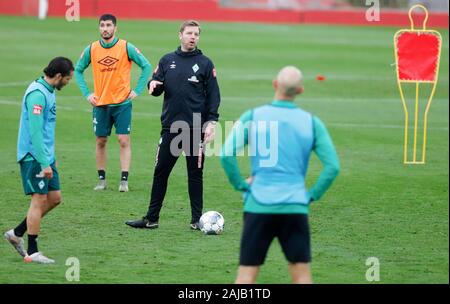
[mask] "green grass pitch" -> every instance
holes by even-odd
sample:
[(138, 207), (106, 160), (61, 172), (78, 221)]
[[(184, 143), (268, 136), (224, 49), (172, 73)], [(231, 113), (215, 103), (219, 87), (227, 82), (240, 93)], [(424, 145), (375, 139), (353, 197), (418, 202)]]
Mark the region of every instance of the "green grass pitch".
[[(244, 110), (269, 102), (273, 95), (271, 80), (282, 66), (290, 64), (299, 66), (305, 74), (305, 92), (296, 103), (321, 118), (328, 126), (341, 160), (341, 174), (322, 200), (312, 205), (310, 216), (313, 255), (312, 272), (315, 283), (366, 283), (366, 258), (377, 257), (380, 262), (380, 283), (448, 283), (449, 240), (448, 236), (449, 204), (448, 187), (449, 157), (448, 124), (448, 30), (442, 30), (443, 42), (440, 77), (429, 117), (427, 164), (420, 166), (403, 166), (403, 111), (396, 83), (392, 37), (398, 28), (212, 23), (205, 22), (199, 47), (216, 65), (222, 98), (220, 122), (235, 120)], [(77, 257), (80, 262), (80, 283), (233, 283), (236, 274), (242, 221), (242, 204), (240, 195), (232, 190), (216, 156), (206, 159), (204, 177), (204, 210), (217, 210), (225, 216), (226, 224), (223, 236), (206, 236), (189, 229), (190, 212), (185, 160), (179, 160), (170, 178), (168, 191), (157, 230), (134, 230), (124, 225), (125, 220), (141, 217), (147, 209), (156, 149), (159, 137), (162, 99), (142, 94), (133, 104), (132, 161), (129, 193), (119, 193), (117, 189), (120, 177), (117, 139), (110, 137), (107, 173), (110, 189), (102, 194), (92, 191), (96, 178), (94, 136), (91, 127), (91, 106), (82, 97), (73, 79), (71, 84), (58, 94), (57, 140), (56, 145), (62, 184), (63, 203), (43, 220), (40, 237), (40, 250), (58, 262), (50, 266), (25, 264), (7, 242), (0, 241), (0, 283), (66, 283), (66, 258)], [(0, 21), (0, 122), (0, 186), (1, 233), (14, 227), (25, 215), (30, 200), (23, 195), (16, 157), (16, 143), (21, 99), (27, 84), (38, 77), (51, 58), (62, 55), (76, 61), (84, 47), (99, 37), (96, 19), (86, 19), (70, 23), (61, 18), (39, 21), (34, 18), (9, 17), (1, 16)], [(155, 67), (160, 57), (178, 46), (178, 22), (135, 21), (119, 20), (119, 36), (137, 45)], [(290, 283), (287, 266), (278, 242), (274, 242), (258, 279), (258, 283)], [(313, 156), (308, 175), (309, 186), (317, 177), (322, 166)], [(140, 69), (134, 65), (132, 77), (135, 85)], [(248, 173), (248, 160), (240, 159), (244, 173)], [(86, 72), (88, 83), (92, 86), (91, 70)], [(327, 79), (320, 82), (314, 78), (322, 73)]]

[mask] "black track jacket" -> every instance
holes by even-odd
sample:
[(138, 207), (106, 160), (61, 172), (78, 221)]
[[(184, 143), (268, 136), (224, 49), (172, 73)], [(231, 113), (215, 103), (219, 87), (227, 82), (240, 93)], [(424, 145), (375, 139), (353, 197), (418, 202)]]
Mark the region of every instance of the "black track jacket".
[[(158, 65), (153, 74), (152, 80), (162, 81), (163, 85), (156, 86), (152, 94), (154, 96), (160, 96), (164, 91), (164, 99), (161, 119), (162, 129), (170, 129), (172, 123), (176, 121), (183, 121), (189, 124), (189, 128), (196, 127), (202, 127), (204, 122), (211, 121), (217, 121), (219, 116), (218, 111), (220, 103), (220, 93), (216, 77), (216, 71), (211, 60), (202, 54), (201, 50), (197, 49), (191, 52), (182, 52), (180, 46), (176, 51), (165, 55), (161, 58)], [(193, 126), (193, 114), (201, 115), (201, 126)]]

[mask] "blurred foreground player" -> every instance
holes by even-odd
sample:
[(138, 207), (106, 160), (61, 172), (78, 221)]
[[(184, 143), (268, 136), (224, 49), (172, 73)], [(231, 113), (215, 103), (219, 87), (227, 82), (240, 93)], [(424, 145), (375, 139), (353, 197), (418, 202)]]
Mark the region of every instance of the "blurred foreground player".
[[(222, 150), (221, 161), (229, 180), (235, 189), (244, 192), (244, 224), (240, 252), (240, 263), (236, 283), (244, 284), (255, 283), (260, 267), (264, 262), (271, 243), (276, 236), (289, 263), (289, 270), (293, 283), (312, 283), (310, 268), (311, 255), (309, 226), (308, 221), (309, 204), (321, 198), (339, 173), (339, 161), (331, 139), (325, 126), (318, 118), (296, 106), (293, 102), (296, 96), (303, 92), (302, 73), (295, 67), (289, 66), (282, 69), (273, 83), (275, 95), (271, 103), (245, 112), (235, 125)], [(306, 190), (305, 181), (310, 155), (313, 150), (324, 166), (319, 178), (310, 190)], [(246, 180), (242, 179), (235, 156), (248, 144), (251, 152), (251, 176)], [(267, 146), (271, 147), (267, 154)]]

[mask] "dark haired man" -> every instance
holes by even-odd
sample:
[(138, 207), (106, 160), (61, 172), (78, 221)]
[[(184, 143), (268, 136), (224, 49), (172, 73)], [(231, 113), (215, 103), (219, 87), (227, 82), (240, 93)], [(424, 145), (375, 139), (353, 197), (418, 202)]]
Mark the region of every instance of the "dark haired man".
[(156, 158), (150, 202), (147, 214), (142, 219), (127, 221), (126, 224), (135, 228), (157, 228), (160, 212), (166, 192), (168, 179), (172, 169), (183, 151), (186, 156), (188, 179), (188, 187), (191, 209), (191, 216), (190, 229), (199, 230), (198, 222), (202, 214), (203, 202), (203, 171), (204, 159), (203, 144), (214, 140), (215, 125), (219, 118), (218, 110), (220, 103), (220, 94), (216, 76), (216, 71), (212, 61), (201, 52), (197, 47), (200, 37), (200, 24), (192, 19), (182, 23), (179, 32), (180, 46), (177, 50), (162, 57), (148, 85), (150, 94), (157, 97), (164, 92), (164, 100), (161, 118), (162, 129)]
[[(61, 202), (61, 195), (58, 172), (55, 163), (54, 143), (56, 116), (56, 100), (55, 89), (60, 90), (69, 83), (73, 75), (74, 68), (72, 63), (68, 58), (58, 57), (52, 60), (44, 70), (44, 76), (31, 83), (27, 89), (23, 98), (18, 140), (18, 150), (17, 157), (20, 167), (24, 191), (26, 195), (31, 195), (31, 203), (26, 218), (14, 229), (7, 231), (4, 235), (6, 239), (18, 252), (23, 257), (25, 262), (33, 262), (47, 264), (54, 263), (54, 260), (48, 258), (38, 251), (37, 239), (42, 218), (46, 214)], [(26, 231), (28, 235), (28, 250), (25, 251), (23, 237)]]
[[(96, 162), (99, 180), (94, 190), (106, 190), (106, 144), (114, 124), (120, 147), (121, 180), (119, 186), (119, 192), (128, 192), (128, 176), (131, 159), (130, 137), (132, 112), (132, 100), (141, 93), (145, 86), (152, 69), (151, 65), (138, 48), (126, 41), (116, 37), (117, 27), (117, 20), (113, 15), (105, 14), (100, 17), (99, 22), (100, 39), (87, 46), (82, 53), (75, 69), (75, 77), (82, 93), (93, 107), (93, 126), (96, 137)], [(130, 85), (132, 61), (136, 63), (142, 70), (136, 87), (133, 91)], [(94, 83), (94, 93), (90, 92), (83, 76), (84, 71), (92, 63)]]

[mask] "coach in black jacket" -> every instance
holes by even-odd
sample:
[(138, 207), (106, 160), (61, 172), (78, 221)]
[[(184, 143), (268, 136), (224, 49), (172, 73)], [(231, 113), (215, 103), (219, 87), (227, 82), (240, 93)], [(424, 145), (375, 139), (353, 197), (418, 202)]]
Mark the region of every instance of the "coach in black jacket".
[(177, 50), (162, 57), (153, 75), (152, 80), (148, 83), (149, 93), (154, 96), (160, 96), (164, 91), (164, 100), (161, 118), (162, 128), (156, 159), (150, 203), (147, 214), (142, 219), (125, 222), (130, 226), (136, 228), (158, 228), (159, 215), (167, 188), (167, 183), (170, 173), (182, 151), (186, 154), (188, 177), (188, 186), (191, 208), (191, 229), (199, 229), (198, 222), (202, 214), (203, 202), (203, 171), (204, 157), (203, 144), (214, 139), (214, 128), (219, 116), (220, 94), (213, 63), (197, 47), (200, 35), (200, 26), (198, 22), (192, 20), (184, 22), (181, 26), (179, 34), (181, 45)]

